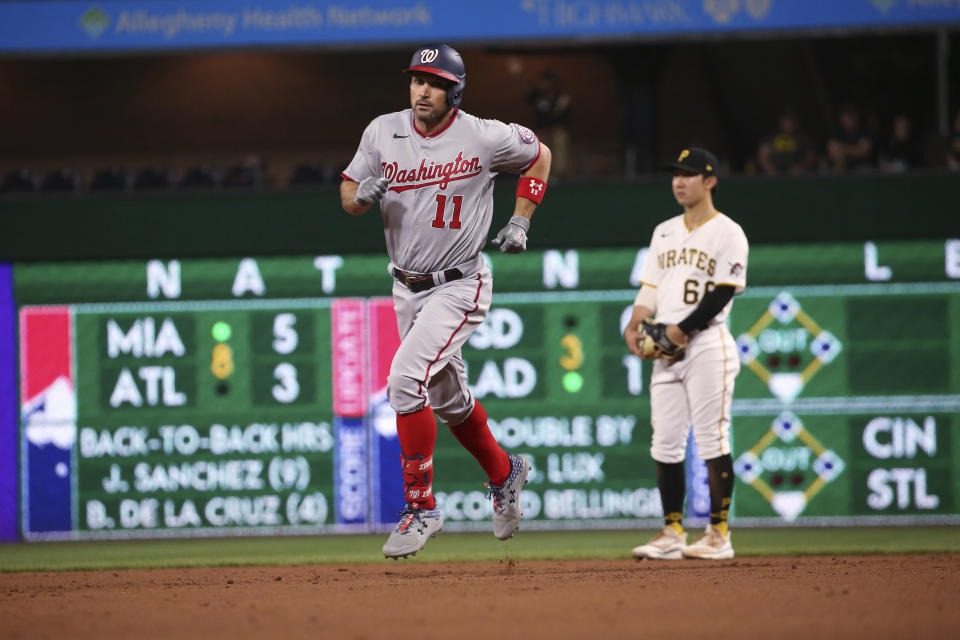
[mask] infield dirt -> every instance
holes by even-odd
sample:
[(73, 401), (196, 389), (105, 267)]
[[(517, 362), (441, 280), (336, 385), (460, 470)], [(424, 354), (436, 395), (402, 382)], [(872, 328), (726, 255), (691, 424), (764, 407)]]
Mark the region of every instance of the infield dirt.
[(161, 638), (167, 639), (334, 638), (341, 640), (385, 638), (502, 640), (512, 638), (719, 638), (954, 638), (960, 637), (960, 554), (929, 555), (754, 557), (721, 561), (501, 561), (497, 563), (430, 563), (427, 558), (372, 564), (0, 574), (0, 636), (8, 640), (52, 638), (78, 640)]

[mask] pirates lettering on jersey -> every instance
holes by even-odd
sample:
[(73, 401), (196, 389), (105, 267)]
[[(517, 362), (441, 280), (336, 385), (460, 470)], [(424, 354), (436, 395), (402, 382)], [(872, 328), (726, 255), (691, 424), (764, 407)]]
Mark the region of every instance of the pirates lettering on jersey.
[(480, 174), (483, 169), (478, 156), (465, 160), (461, 150), (454, 160), (446, 163), (433, 161), (428, 165), (424, 158), (418, 168), (401, 168), (397, 161), (381, 163), (382, 175), (391, 183), (390, 190), (397, 192), (437, 185), (441, 190), (445, 190), (450, 182), (471, 178)]
[(708, 254), (695, 248), (689, 248), (676, 250), (672, 249), (658, 254), (657, 258), (660, 269), (665, 270), (680, 265), (694, 266), (698, 269), (706, 271), (709, 276), (714, 276), (716, 265), (716, 259), (710, 258)]

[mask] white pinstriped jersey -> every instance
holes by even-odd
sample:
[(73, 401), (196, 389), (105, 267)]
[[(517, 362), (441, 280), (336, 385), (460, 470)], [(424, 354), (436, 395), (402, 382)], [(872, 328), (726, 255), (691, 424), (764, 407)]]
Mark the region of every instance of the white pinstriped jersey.
[(425, 137), (415, 126), (412, 108), (384, 115), (373, 120), (364, 131), (358, 151), (341, 176), (358, 182), (368, 177), (386, 177), (390, 182), (389, 189), (380, 202), (385, 231), (387, 251), (393, 264), (403, 270), (422, 273), (439, 271), (474, 259), (483, 248), (492, 220), (494, 179), (499, 172), (521, 173), (534, 163), (539, 155), (539, 141), (533, 132), (522, 126), (481, 119), (458, 110), (454, 112), (451, 122), (442, 130)]
[[(746, 287), (748, 241), (740, 225), (721, 212), (717, 212), (711, 218), (692, 230), (688, 228), (682, 214), (667, 220), (657, 226), (653, 233), (646, 262), (640, 278), (642, 285), (656, 287), (656, 320), (666, 324), (675, 324), (686, 318), (693, 310), (706, 292), (719, 285), (735, 286), (735, 293), (740, 294)], [(710, 326), (724, 323), (732, 306), (732, 300), (709, 322)]]

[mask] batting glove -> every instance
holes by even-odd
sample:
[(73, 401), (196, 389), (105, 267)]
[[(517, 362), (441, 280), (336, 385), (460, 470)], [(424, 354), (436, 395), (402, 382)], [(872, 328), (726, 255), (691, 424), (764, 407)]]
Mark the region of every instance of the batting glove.
[(389, 181), (385, 178), (366, 177), (360, 182), (355, 197), (355, 202), (362, 205), (370, 205), (381, 200), (381, 199), (388, 189)]
[(529, 230), (530, 222), (527, 218), (520, 216), (513, 216), (505, 227), (501, 229), (491, 243), (499, 247), (502, 253), (520, 253), (526, 249), (527, 230)]

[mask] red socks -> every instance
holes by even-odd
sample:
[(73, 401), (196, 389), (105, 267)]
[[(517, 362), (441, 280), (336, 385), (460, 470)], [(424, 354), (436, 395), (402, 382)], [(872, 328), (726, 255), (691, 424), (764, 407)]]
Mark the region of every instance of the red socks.
[[(426, 406), (420, 410), (409, 414), (397, 414), (397, 431), (401, 449), (405, 500), (419, 508), (433, 509), (436, 505), (432, 490), (433, 456), (436, 440), (436, 420), (430, 407)], [(493, 485), (503, 485), (510, 473), (510, 459), (494, 438), (487, 424), (487, 415), (479, 402), (475, 402), (475, 407), (467, 419), (459, 425), (451, 426), (450, 430), (457, 439), (479, 462)]]
[(487, 474), (491, 484), (496, 485), (502, 485), (510, 474), (510, 464), (508, 455), (500, 446), (492, 435), (487, 423), (487, 415), (479, 402), (475, 400), (475, 407), (466, 420), (457, 426), (450, 426), (450, 430), (457, 439), (477, 460)]
[(433, 459), (436, 437), (436, 420), (429, 405), (411, 414), (397, 414), (397, 431), (401, 449), (405, 500), (419, 508), (434, 509), (436, 505), (432, 491)]

